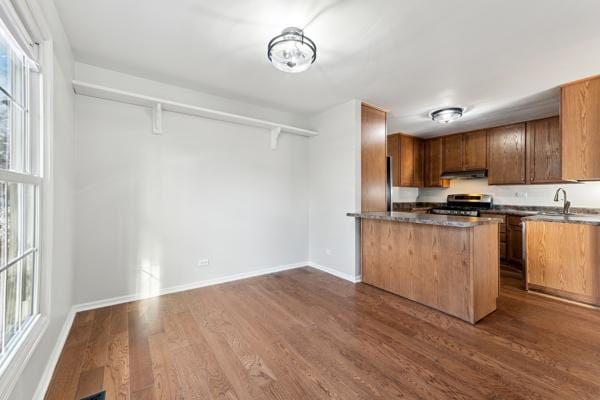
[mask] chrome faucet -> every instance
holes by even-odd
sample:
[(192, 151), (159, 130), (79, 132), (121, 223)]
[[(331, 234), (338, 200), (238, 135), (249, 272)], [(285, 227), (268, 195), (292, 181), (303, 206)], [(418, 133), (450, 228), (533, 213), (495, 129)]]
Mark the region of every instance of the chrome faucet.
[(557, 202), (559, 201), (559, 194), (561, 190), (563, 193), (563, 214), (569, 214), (570, 206), (571, 206), (571, 202), (567, 200), (567, 195), (566, 191), (562, 188), (558, 188), (556, 192), (554, 197), (554, 201)]

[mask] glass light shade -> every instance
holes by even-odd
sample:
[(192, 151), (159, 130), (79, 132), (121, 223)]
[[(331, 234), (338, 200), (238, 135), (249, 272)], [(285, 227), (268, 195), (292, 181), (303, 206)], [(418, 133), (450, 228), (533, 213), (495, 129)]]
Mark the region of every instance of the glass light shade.
[(316, 59), (316, 46), (312, 40), (304, 36), (303, 31), (297, 28), (286, 28), (282, 33), (271, 40), (268, 46), (268, 57), (274, 67), (282, 71), (292, 73), (302, 72), (308, 69)]
[(464, 111), (462, 108), (455, 107), (451, 108), (447, 108), (438, 110), (432, 112), (431, 115), (432, 120), (441, 123), (449, 123), (458, 119), (462, 117)]

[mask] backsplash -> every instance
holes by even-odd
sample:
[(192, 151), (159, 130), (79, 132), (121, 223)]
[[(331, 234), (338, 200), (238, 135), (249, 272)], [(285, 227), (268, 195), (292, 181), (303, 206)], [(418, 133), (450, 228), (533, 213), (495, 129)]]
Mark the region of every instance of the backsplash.
[[(432, 188), (420, 189), (416, 200), (401, 200), (405, 201), (432, 202), (445, 202), (448, 194), (465, 193), (482, 193), (492, 195), (495, 204), (534, 206), (558, 206), (553, 200), (555, 192), (559, 187), (563, 187), (567, 192), (568, 198), (571, 202), (573, 207), (585, 207), (600, 208), (600, 182), (570, 183), (565, 183), (558, 185), (525, 185), (503, 186), (491, 186), (487, 184), (487, 179), (475, 179), (473, 180), (455, 180), (451, 181), (450, 187), (445, 189)], [(410, 198), (412, 191), (406, 194), (397, 196)], [(393, 188), (404, 191), (403, 188)]]

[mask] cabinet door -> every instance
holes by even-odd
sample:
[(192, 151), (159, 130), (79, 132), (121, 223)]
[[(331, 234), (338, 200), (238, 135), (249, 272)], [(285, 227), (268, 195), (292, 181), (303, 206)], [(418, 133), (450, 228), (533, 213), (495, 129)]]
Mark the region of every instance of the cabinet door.
[(435, 138), (424, 141), (424, 187), (449, 187), (449, 181), (439, 179), (442, 173), (443, 145), (443, 138)]
[(568, 180), (596, 180), (600, 179), (600, 131), (600, 78), (598, 77), (569, 84), (561, 88), (561, 110), (560, 114), (562, 133), (562, 178)]
[(464, 134), (464, 154), (463, 169), (466, 171), (487, 169), (487, 136), (486, 131), (472, 131)]
[(488, 158), (488, 181), (490, 185), (499, 184), (525, 184), (525, 162), (526, 158), (525, 149), (525, 124), (521, 123), (491, 129), (488, 133), (488, 141), (489, 145)]
[(414, 160), (414, 170), (413, 185), (416, 187), (424, 187), (424, 141), (421, 139), (413, 138)]
[(443, 138), (443, 172), (455, 172), (463, 170), (463, 135), (451, 135)]
[(386, 113), (382, 111), (363, 104), (361, 110), (361, 207), (362, 211), (386, 211), (387, 207), (386, 185), (387, 175), (386, 150)]
[(561, 134), (558, 116), (549, 118), (527, 122), (528, 172), (528, 183), (554, 183), (561, 182), (562, 175), (561, 162)]
[(414, 186), (414, 146), (413, 142), (414, 140), (411, 136), (399, 135), (400, 147), (400, 186), (409, 187)]
[(392, 161), (392, 186), (396, 187), (400, 186), (400, 147), (400, 140), (399, 135), (387, 135), (387, 155), (391, 157)]

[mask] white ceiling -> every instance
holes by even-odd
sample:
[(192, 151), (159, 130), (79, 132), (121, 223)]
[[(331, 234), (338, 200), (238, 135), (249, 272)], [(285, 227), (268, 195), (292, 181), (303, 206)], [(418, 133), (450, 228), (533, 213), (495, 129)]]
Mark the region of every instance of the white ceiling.
[[(313, 113), (356, 97), (390, 110), (389, 129), (426, 136), (551, 115), (558, 113), (558, 84), (600, 73), (600, 0), (402, 0), (218, 0), (54, 0), (78, 61), (225, 96), (300, 113)], [(266, 43), (286, 26), (300, 26), (318, 45), (317, 63), (308, 71), (298, 75), (286, 74), (273, 68), (266, 58)], [(462, 120), (446, 127), (429, 121), (428, 112), (443, 106), (464, 106), (468, 111)]]

